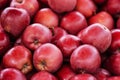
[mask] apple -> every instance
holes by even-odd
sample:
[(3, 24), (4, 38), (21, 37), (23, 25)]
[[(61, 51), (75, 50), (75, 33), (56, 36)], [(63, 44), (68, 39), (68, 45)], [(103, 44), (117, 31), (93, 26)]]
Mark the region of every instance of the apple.
[(60, 38), (57, 42), (56, 45), (61, 49), (64, 59), (67, 59), (68, 57), (68, 60), (74, 50), (81, 44), (80, 41), (80, 40), (77, 36), (69, 34), (67, 35), (65, 35)]
[(99, 68), (99, 70), (98, 68), (94, 74), (93, 74), (96, 78), (98, 80), (107, 80), (107, 78), (111, 76), (110, 72), (103, 68)]
[(106, 79), (108, 80), (120, 80), (120, 76), (112, 76), (108, 78)]
[(120, 64), (119, 66), (120, 62), (120, 52), (114, 52), (116, 53), (113, 52), (111, 56), (109, 58), (108, 57), (104, 63), (105, 70), (106, 68), (111, 74), (116, 75), (120, 75)]
[(86, 18), (83, 16), (84, 15), (77, 11), (73, 11), (71, 12), (70, 12), (64, 16), (63, 17), (60, 23), (60, 26), (70, 33), (70, 34), (74, 34), (74, 35), (78, 33), (78, 32), (86, 27), (87, 27), (87, 23)]
[(120, 16), (117, 20), (116, 25), (119, 30), (120, 28)]
[(93, 75), (86, 73), (84, 74), (78, 74), (69, 79), (70, 80), (97, 80)]
[(20, 8), (16, 8), (8, 7), (4, 9), (1, 15), (1, 24), (5, 31), (7, 32), (16, 38), (17, 37), (21, 36), (20, 35), (26, 27), (27, 26), (30, 24), (30, 17), (26, 10)]
[(59, 20), (57, 14), (53, 12), (50, 8), (43, 8), (39, 10), (36, 14), (34, 18), (34, 23), (39, 23), (44, 25), (48, 27), (49, 28), (53, 28), (57, 26), (58, 26), (58, 22)]
[(49, 43), (44, 43), (46, 44), (42, 44), (39, 48), (36, 49), (33, 55), (33, 63), (35, 67), (38, 71), (44, 70), (52, 73), (56, 72), (61, 66), (63, 62), (63, 56), (61, 51), (58, 47), (53, 44)]
[(80, 38), (82, 43), (85, 44), (90, 44), (94, 46), (98, 49), (100, 53), (104, 53), (109, 47), (111, 43), (112, 39), (111, 31), (106, 27), (103, 25), (99, 23), (95, 23), (90, 25), (89, 26), (78, 33), (78, 37)]
[(110, 30), (112, 30), (114, 27), (114, 22), (113, 18), (108, 12), (104, 11), (101, 11), (99, 12), (95, 15), (91, 17), (88, 21), (89, 26), (90, 25), (95, 23), (99, 23), (104, 25), (105, 26)]
[(70, 57), (70, 62), (72, 69), (78, 73), (83, 73), (88, 72), (89, 73), (93, 73), (100, 67), (101, 63), (101, 58), (100, 54), (97, 49), (93, 46), (88, 44), (84, 44), (82, 45), (81, 45), (73, 51), (73, 52)]
[(57, 78), (60, 80), (68, 80), (72, 77), (76, 75), (76, 74), (71, 68), (69, 64), (63, 64), (63, 65), (56, 73)]
[(28, 26), (27, 27), (24, 31), (22, 35), (22, 41), (25, 46), (31, 50), (35, 51), (33, 50), (35, 50), (40, 46), (45, 43), (49, 43), (51, 41), (52, 37), (52, 32), (49, 30), (51, 29), (49, 29), (45, 26), (41, 24), (37, 23), (34, 23)]
[(3, 69), (0, 73), (0, 80), (27, 80), (24, 74), (21, 74), (23, 73), (18, 70), (19, 69), (11, 68), (5, 68), (7, 69)]
[(53, 36), (51, 42), (55, 44), (56, 44), (59, 39), (63, 36), (68, 34), (66, 30), (60, 27), (55, 27), (53, 30)]
[(93, 0), (77, 0), (76, 8), (75, 9), (81, 13), (87, 18), (90, 17), (96, 13), (97, 9), (96, 5), (94, 4)]
[(5, 55), (3, 57), (3, 64), (5, 67), (6, 68), (14, 68), (19, 69), (22, 73), (26, 74), (32, 70), (32, 55), (31, 51), (26, 48), (27, 47), (21, 46), (14, 46), (16, 47), (12, 47), (9, 51), (8, 49), (7, 53), (5, 53)]
[(46, 71), (40, 71), (36, 73), (35, 73), (30, 80), (57, 80), (57, 78), (52, 74)]
[(37, 0), (12, 0), (10, 6), (10, 7), (21, 8), (25, 9), (29, 14), (30, 16), (34, 16), (36, 12), (37, 12), (40, 7), (40, 5)]
[(56, 12), (58, 13), (62, 13), (71, 11), (75, 8), (77, 1), (78, 0), (48, 0), (48, 3), (51, 9), (52, 9)]

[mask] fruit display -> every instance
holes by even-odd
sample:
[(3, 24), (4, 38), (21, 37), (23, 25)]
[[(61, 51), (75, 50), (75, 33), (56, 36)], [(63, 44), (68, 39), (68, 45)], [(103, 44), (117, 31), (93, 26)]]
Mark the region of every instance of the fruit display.
[(120, 0), (0, 0), (0, 80), (120, 80)]

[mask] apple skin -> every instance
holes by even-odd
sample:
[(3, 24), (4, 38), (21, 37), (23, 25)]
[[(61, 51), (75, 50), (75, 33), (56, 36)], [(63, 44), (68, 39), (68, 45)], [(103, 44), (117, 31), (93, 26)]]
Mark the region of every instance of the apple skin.
[(6, 68), (14, 68), (19, 69), (22, 73), (26, 74), (32, 70), (32, 52), (31, 54), (30, 49), (29, 51), (26, 47), (22, 46), (16, 46), (14, 47), (13, 47), (9, 50), (8, 51), (3, 57), (3, 64), (5, 67)]
[(87, 18), (90, 17), (96, 13), (97, 8), (93, 1), (94, 0), (77, 0), (76, 8), (75, 9), (81, 13)]
[(70, 80), (97, 80), (93, 75), (86, 73), (84, 74), (78, 74), (69, 79)]
[(36, 73), (35, 73), (30, 80), (58, 80), (54, 75), (46, 71), (40, 71)]
[(24, 31), (22, 36), (22, 40), (23, 44), (31, 50), (35, 50), (40, 46), (45, 43), (47, 43), (51, 42), (52, 36), (52, 32), (49, 30), (51, 29), (49, 29), (45, 26), (41, 24), (37, 23), (34, 23), (28, 26), (27, 27)]
[(26, 10), (20, 8), (16, 8), (8, 7), (4, 9), (1, 15), (1, 24), (5, 31), (11, 34), (12, 36), (13, 34), (13, 37), (16, 37), (14, 38), (18, 37), (19, 37), (19, 36), (23, 31), (26, 27), (27, 26), (30, 24), (30, 17)]
[[(40, 6), (39, 2), (36, 0), (12, 0), (10, 6), (10, 7), (21, 8), (25, 9), (29, 14), (30, 16), (34, 16), (37, 11), (39, 10)], [(27, 5), (26, 6), (26, 4), (27, 4)]]
[(70, 63), (73, 70), (78, 73), (85, 73), (83, 72), (93, 73), (100, 67), (101, 63), (101, 59), (100, 54), (97, 49), (93, 46), (88, 44), (84, 44), (82, 45), (81, 45), (77, 48), (75, 49), (71, 55), (70, 59)]
[(68, 80), (72, 77), (76, 75), (76, 74), (72, 69), (69, 64), (63, 64), (63, 66), (55, 73), (57, 78), (60, 80)]
[(68, 33), (72, 34), (76, 34), (81, 30), (87, 27), (87, 22), (85, 18), (82, 14), (77, 11), (74, 11), (70, 12), (64, 16), (63, 17), (60, 23), (60, 26), (65, 29)]
[(56, 12), (58, 13), (62, 13), (71, 11), (75, 8), (77, 1), (78, 0), (48, 0), (48, 3), (51, 9), (52, 9)]
[(81, 44), (80, 41), (80, 40), (77, 36), (69, 34), (67, 35), (65, 35), (60, 38), (57, 42), (56, 44), (61, 50), (63, 54), (64, 59), (67, 59), (68, 57), (68, 60), (74, 50)]
[(53, 44), (49, 43), (46, 43), (40, 46), (40, 47), (36, 49), (33, 55), (33, 63), (35, 67), (38, 71), (42, 71), (43, 70), (53, 73), (57, 71), (61, 66), (63, 62), (63, 57), (62, 53), (58, 47)]
[(21, 74), (23, 73), (18, 70), (19, 69), (11, 68), (5, 68), (7, 69), (3, 69), (0, 73), (0, 80), (27, 80), (24, 74)]
[(116, 25), (119, 30), (120, 28), (120, 16), (117, 20)]
[(120, 80), (120, 76), (112, 76), (108, 78), (106, 79), (108, 80)]
[(39, 10), (36, 14), (34, 18), (34, 22), (37, 23), (43, 24), (44, 25), (48, 27), (49, 28), (53, 28), (57, 26), (58, 26), (58, 22), (59, 20), (57, 14), (53, 12), (50, 8), (43, 8)]
[(112, 39), (111, 31), (103, 25), (98, 23), (96, 23), (89, 25), (89, 26), (78, 33), (78, 37), (80, 38), (82, 43), (85, 44), (90, 44), (94, 46), (98, 49), (101, 54), (105, 52), (109, 47), (111, 43)]
[(102, 11), (93, 16), (88, 20), (88, 24), (90, 25), (95, 23), (99, 23), (104, 25), (105, 26), (110, 30), (112, 30), (114, 27), (114, 21), (112, 17), (109, 13), (105, 11)]

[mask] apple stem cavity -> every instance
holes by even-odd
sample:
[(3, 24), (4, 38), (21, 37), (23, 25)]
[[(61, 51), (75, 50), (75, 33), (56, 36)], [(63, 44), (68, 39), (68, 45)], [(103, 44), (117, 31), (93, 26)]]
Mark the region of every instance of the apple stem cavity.
[(46, 70), (46, 67), (47, 65), (45, 60), (43, 60), (40, 62), (41, 70)]

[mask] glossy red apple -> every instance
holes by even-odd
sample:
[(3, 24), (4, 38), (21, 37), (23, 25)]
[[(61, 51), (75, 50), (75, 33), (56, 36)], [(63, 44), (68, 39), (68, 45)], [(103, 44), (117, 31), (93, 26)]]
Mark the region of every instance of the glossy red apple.
[(61, 66), (63, 62), (63, 58), (62, 53), (58, 47), (57, 48), (54, 44), (48, 43), (46, 43), (40, 46), (40, 47), (36, 49), (33, 55), (33, 63), (35, 67), (38, 71), (43, 70), (50, 72), (52, 72), (52, 73), (57, 71)]
[(120, 28), (120, 16), (117, 20), (116, 25), (119, 30)]
[(77, 48), (75, 49), (71, 55), (70, 59), (70, 63), (73, 70), (79, 73), (90, 72), (88, 73), (93, 73), (100, 67), (101, 63), (101, 58), (100, 54), (97, 49), (93, 46), (88, 44), (84, 44), (82, 45), (81, 45)]
[(37, 0), (12, 0), (10, 6), (10, 7), (21, 8), (25, 9), (30, 15), (30, 16), (34, 16), (35, 14), (38, 10), (40, 6), (40, 5)]
[(78, 37), (81, 39), (82, 43), (86, 44), (90, 44), (96, 47), (99, 51), (99, 52), (103, 53), (108, 49), (110, 45), (112, 40), (112, 36), (110, 30), (103, 25), (98, 23), (96, 23), (89, 25), (89, 26), (78, 33)]
[(52, 32), (49, 30), (51, 29), (49, 29), (45, 26), (41, 24), (38, 23), (34, 23), (28, 26), (27, 27), (24, 31), (22, 37), (22, 41), (25, 46), (32, 50), (35, 50), (44, 43), (47, 43), (51, 41), (52, 37)]
[(51, 9), (52, 9), (58, 13), (68, 12), (73, 10), (75, 8), (77, 1), (78, 0), (48, 0), (48, 3)]
[(50, 28), (54, 28), (54, 27), (58, 26), (59, 19), (58, 18), (57, 14), (53, 12), (50, 8), (43, 8), (39, 10), (36, 14), (34, 18), (34, 22), (37, 23), (43, 24), (44, 25)]
[(35, 73), (30, 80), (58, 80), (54, 75), (46, 71), (40, 71), (36, 73)]
[(87, 18), (95, 14), (97, 9), (97, 7), (94, 3), (93, 0), (77, 0), (77, 4), (75, 9), (81, 13)]
[(31, 71), (32, 69), (32, 53), (29, 51), (31, 50), (29, 50), (23, 46), (16, 46), (14, 47), (9, 50), (8, 51), (3, 57), (3, 65), (7, 68), (14, 68), (18, 69), (23, 73), (25, 74)]
[(88, 22), (89, 25), (96, 23), (98, 23), (102, 24), (108, 28), (110, 30), (112, 30), (114, 27), (114, 22), (113, 18), (109, 13), (105, 11), (102, 11), (98, 13), (90, 18)]
[(4, 9), (1, 15), (1, 24), (5, 31), (9, 33), (15, 37), (19, 37), (20, 35), (26, 27), (27, 26), (30, 24), (30, 17), (26, 10), (20, 8), (16, 8), (8, 7)]
[(66, 32), (67, 31), (60, 27), (55, 27), (53, 30), (53, 36), (51, 42), (55, 44), (56, 44), (59, 39), (63, 36), (69, 34)]
[(61, 50), (64, 57), (64, 59), (69, 58), (74, 50), (81, 44), (80, 41), (80, 40), (77, 36), (68, 34), (69, 35), (65, 35), (60, 38), (57, 42), (56, 45), (57, 43), (57, 45)]
[(93, 75), (89, 74), (85, 73), (87, 74), (78, 74), (68, 80), (97, 80)]
[(86, 27), (87, 27), (87, 23), (86, 18), (82, 15), (84, 14), (82, 14), (77, 11), (74, 11), (70, 12), (64, 16), (63, 17), (60, 23), (60, 26), (70, 33), (73, 34), (77, 34), (78, 32)]
[(120, 80), (120, 76), (112, 76), (108, 78), (106, 79), (108, 80)]
[(0, 80), (27, 80), (24, 74), (21, 74), (23, 73), (18, 70), (19, 69), (11, 68), (5, 68), (7, 69), (3, 69), (0, 73)]
[(72, 77), (76, 75), (76, 73), (71, 69), (70, 65), (67, 64), (63, 64), (63, 65), (56, 73), (57, 78), (60, 80), (68, 80)]

